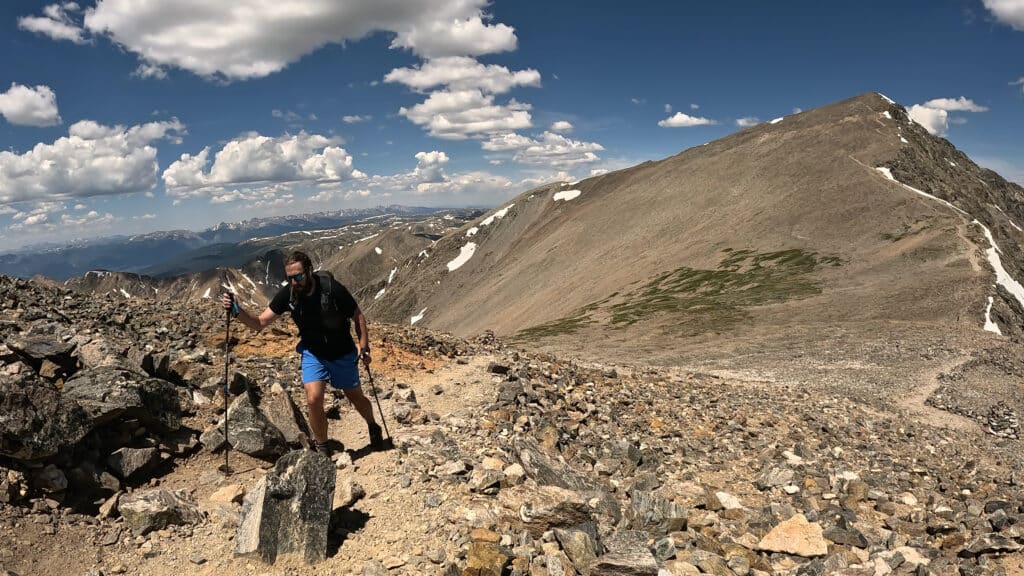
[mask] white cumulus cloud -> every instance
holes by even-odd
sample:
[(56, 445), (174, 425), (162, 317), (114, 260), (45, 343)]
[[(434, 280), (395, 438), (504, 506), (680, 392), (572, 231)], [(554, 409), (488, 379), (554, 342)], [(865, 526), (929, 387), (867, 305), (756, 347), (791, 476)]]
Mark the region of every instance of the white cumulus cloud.
[(446, 139), (459, 140), (471, 137), (480, 137), (488, 134), (514, 131), (532, 126), (532, 118), (528, 111), (532, 106), (513, 100), (503, 105), (495, 104), (493, 95), (484, 93), (479, 90), (466, 90), (462, 91), (438, 91), (431, 94), (425, 101), (408, 108), (402, 107), (399, 113), (414, 123), (427, 129), (432, 136)]
[[(53, 238), (55, 233), (70, 237), (81, 236), (91, 236), (113, 229), (113, 224), (123, 219), (108, 213), (102, 213), (95, 210), (77, 213), (61, 213), (67, 209), (63, 202), (34, 202), (27, 209), (14, 211), (8, 230), (16, 233), (21, 240)], [(81, 211), (81, 207), (77, 206), (73, 210)]]
[[(338, 140), (315, 134), (301, 132), (297, 135), (287, 135), (274, 138), (255, 133), (245, 134), (225, 144), (214, 156), (209, 170), (205, 169), (210, 160), (210, 149), (206, 148), (196, 155), (184, 154), (164, 171), (163, 177), (169, 195), (182, 197), (211, 195), (223, 199), (233, 196), (224, 192), (231, 187), (264, 184), (335, 182), (364, 177), (362, 173), (354, 168), (351, 155), (338, 145)], [(230, 191), (234, 194), (243, 195), (244, 189)]]
[(5, 92), (0, 94), (0, 114), (11, 124), (34, 126), (53, 126), (61, 123), (61, 118), (59, 114), (54, 91), (46, 85), (39, 85), (30, 87), (12, 83), (10, 88)]
[(922, 105), (926, 107), (951, 111), (986, 112), (989, 108), (977, 104), (972, 100), (962, 96), (958, 98), (942, 98), (930, 100)]
[(573, 140), (560, 134), (546, 131), (537, 139), (517, 134), (503, 134), (495, 136), (482, 144), (483, 149), (496, 152), (514, 151), (513, 160), (523, 164), (552, 166), (558, 168), (566, 168), (582, 164), (597, 162), (601, 159), (594, 153), (605, 149), (598, 143)]
[(7, 227), (10, 231), (15, 232), (22, 237), (37, 237), (56, 230), (59, 219), (52, 217), (66, 208), (65, 204), (58, 202), (34, 202), (28, 208), (21, 210), (15, 210), (11, 218), (11, 224)]
[(88, 213), (80, 215), (63, 214), (61, 217), (61, 225), (65, 227), (71, 227), (85, 229), (87, 228), (92, 229), (98, 228), (102, 229), (109, 228), (111, 224), (118, 220), (118, 218), (109, 213), (100, 213), (91, 209)]
[(136, 74), (149, 77), (170, 66), (203, 76), (235, 80), (261, 77), (278, 72), (292, 63), (326, 45), (356, 41), (377, 31), (393, 34), (392, 49), (407, 49), (424, 58), (480, 55), (514, 50), (518, 42), (513, 27), (493, 22), (485, 10), (490, 0), (275, 0), (235, 0), (231, 2), (210, 2), (206, 0), (177, 0), (173, 2), (142, 2), (135, 0), (102, 0), (79, 16), (80, 8), (75, 3), (55, 4), (45, 7), (42, 14), (21, 17), (18, 22), (21, 28), (57, 39), (87, 44), (87, 34), (106, 37), (141, 60)]
[(18, 19), (18, 25), (21, 29), (50, 37), (55, 40), (66, 40), (78, 44), (85, 44), (89, 41), (85, 38), (85, 32), (79, 24), (72, 20), (68, 12), (77, 12), (80, 8), (75, 2), (67, 2), (62, 4), (52, 4), (44, 7), (42, 16), (26, 16)]
[(154, 122), (127, 128), (123, 126), (105, 126), (92, 121), (81, 121), (70, 126), (68, 136), (59, 138), (51, 144), (39, 143), (23, 154), (0, 150), (0, 203), (144, 192), (154, 188), (158, 171), (157, 150), (151, 143), (164, 138), (177, 139), (186, 129), (177, 119), (163, 122)]
[(134, 76), (142, 78), (146, 78), (163, 79), (167, 77), (167, 72), (163, 67), (147, 62), (141, 62), (133, 73)]
[(417, 163), (414, 174), (418, 182), (434, 183), (446, 181), (446, 177), (443, 171), (443, 166), (448, 162), (449, 158), (444, 152), (438, 151), (432, 151), (430, 152), (418, 152), (415, 156)]
[[(467, 55), (474, 56), (516, 50), (517, 40), (513, 28), (503, 24), (492, 25), (484, 23), (478, 8), (474, 8), (475, 14), (468, 17), (445, 18), (438, 15), (430, 15), (399, 25), (398, 34), (390, 46), (407, 48), (424, 57), (437, 57)], [(445, 2), (451, 8), (457, 8), (461, 5), (482, 5), (484, 2)], [(438, 2), (418, 2), (428, 4), (438, 4)]]
[(438, 151), (418, 152), (415, 156), (417, 163), (414, 169), (408, 172), (389, 175), (375, 175), (367, 179), (367, 195), (388, 198), (396, 202), (416, 202), (434, 205), (450, 205), (468, 201), (476, 203), (496, 202), (507, 198), (514, 193), (518, 185), (506, 177), (482, 171), (475, 171), (452, 174), (445, 173), (443, 168), (450, 160), (445, 152)]
[(349, 124), (353, 124), (368, 121), (372, 119), (372, 115), (346, 115), (342, 117), (343, 122)]
[(929, 133), (940, 136), (945, 136), (948, 131), (949, 124), (966, 124), (966, 119), (959, 117), (951, 117), (948, 112), (985, 112), (989, 108), (977, 104), (968, 98), (962, 96), (958, 98), (943, 98), (933, 99), (921, 104), (914, 104), (909, 108), (908, 113), (911, 119), (925, 128)]
[(495, 134), (512, 132), (532, 126), (531, 106), (512, 99), (504, 103), (496, 102), (495, 96), (519, 86), (540, 87), (540, 74), (532, 69), (516, 71), (497, 65), (485, 65), (470, 57), (458, 56), (432, 59), (416, 67), (394, 69), (385, 76), (385, 82), (402, 83), (417, 92), (428, 94), (425, 100), (411, 107), (402, 107), (399, 113), (415, 124), (427, 130), (430, 135), (443, 139), (458, 140), (470, 138), (485, 138)]
[(557, 121), (552, 124), (549, 130), (552, 132), (567, 133), (572, 131), (574, 127), (570, 122), (562, 120), (564, 121)]
[(755, 117), (744, 117), (736, 119), (736, 125), (740, 127), (748, 127), (756, 125), (760, 123), (759, 119)]
[(984, 6), (1000, 21), (1011, 26), (1013, 29), (1024, 31), (1024, 3), (1020, 0), (983, 0)]
[(482, 64), (473, 58), (460, 56), (431, 59), (418, 67), (400, 68), (390, 71), (384, 78), (385, 82), (403, 84), (418, 92), (424, 92), (431, 88), (446, 86), (449, 90), (456, 91), (477, 89), (490, 94), (504, 93), (517, 86), (541, 86), (541, 77), (538, 71), (532, 69), (512, 71), (503, 66)]
[(430, 195), (436, 198), (435, 202), (444, 199), (455, 201), (471, 199), (476, 202), (485, 202), (489, 199), (502, 198), (508, 197), (513, 189), (513, 182), (506, 177), (489, 173), (484, 171), (472, 171), (448, 176), (443, 182), (422, 182), (416, 185), (415, 191), (419, 195)]
[(516, 133), (505, 133), (495, 135), (481, 144), (484, 150), (497, 152), (523, 149), (535, 143), (535, 140), (527, 136)]
[(662, 120), (658, 122), (658, 126), (665, 127), (688, 127), (706, 125), (713, 125), (718, 123), (713, 120), (701, 117), (690, 116), (681, 112), (678, 112), (670, 117)]
[(921, 125), (930, 133), (935, 135), (944, 136), (948, 130), (948, 111), (916, 104), (911, 106), (908, 112), (911, 119)]

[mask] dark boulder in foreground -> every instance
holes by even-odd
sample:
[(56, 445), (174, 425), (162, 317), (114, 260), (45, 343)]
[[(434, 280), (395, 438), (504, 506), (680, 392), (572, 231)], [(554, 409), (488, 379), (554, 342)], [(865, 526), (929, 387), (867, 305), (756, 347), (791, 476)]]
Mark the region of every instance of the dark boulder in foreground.
[(95, 426), (123, 417), (133, 417), (165, 431), (174, 431), (180, 427), (181, 405), (176, 387), (169, 382), (118, 367), (102, 367), (82, 370), (64, 384), (63, 392), (64, 396), (77, 402), (88, 412)]
[(328, 529), (335, 486), (335, 467), (328, 457), (312, 451), (301, 450), (290, 452), (277, 461), (275, 466), (246, 496), (242, 512), (242, 520), (235, 542), (235, 555), (255, 555), (272, 564), (280, 555), (297, 554), (310, 564), (323, 560), (326, 556)]
[(63, 447), (74, 445), (90, 431), (92, 424), (89, 414), (75, 402), (62, 397), (58, 391), (49, 385), (39, 384), (16, 384), (8, 382), (0, 382), (0, 431), (0, 455), (20, 460), (33, 460), (53, 456)]

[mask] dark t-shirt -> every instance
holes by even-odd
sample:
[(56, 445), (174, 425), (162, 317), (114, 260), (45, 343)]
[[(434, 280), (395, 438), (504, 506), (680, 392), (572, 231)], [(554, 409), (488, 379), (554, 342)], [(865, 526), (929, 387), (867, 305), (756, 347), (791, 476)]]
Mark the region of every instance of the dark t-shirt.
[(318, 357), (325, 359), (334, 359), (354, 351), (355, 345), (351, 334), (350, 321), (358, 306), (349, 291), (340, 283), (334, 280), (330, 293), (330, 301), (329, 311), (324, 311), (321, 300), (321, 278), (314, 274), (316, 286), (312, 294), (308, 296), (298, 296), (294, 305), (290, 302), (292, 290), (290, 286), (281, 287), (268, 306), (274, 313), (280, 315), (289, 311), (300, 332), (300, 344)]

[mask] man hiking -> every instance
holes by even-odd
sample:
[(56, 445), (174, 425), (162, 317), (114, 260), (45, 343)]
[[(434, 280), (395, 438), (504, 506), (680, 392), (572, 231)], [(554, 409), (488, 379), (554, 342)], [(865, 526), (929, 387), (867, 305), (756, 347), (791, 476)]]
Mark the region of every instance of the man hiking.
[[(224, 307), (233, 311), (239, 321), (258, 332), (288, 311), (299, 330), (300, 339), (295, 350), (301, 354), (302, 380), (306, 395), (310, 425), (318, 451), (330, 456), (331, 450), (327, 443), (328, 426), (324, 408), (324, 396), (327, 383), (342, 391), (367, 424), (371, 446), (376, 449), (383, 447), (383, 437), (380, 426), (375, 422), (371, 404), (360, 388), (358, 362), (361, 358), (368, 368), (371, 361), (366, 319), (349, 291), (327, 273), (313, 273), (310, 259), (304, 252), (294, 251), (285, 259), (285, 271), (288, 283), (279, 290), (264, 311), (257, 318), (239, 307), (232, 293), (225, 293), (221, 301)], [(354, 320), (358, 349), (351, 335), (350, 320)]]

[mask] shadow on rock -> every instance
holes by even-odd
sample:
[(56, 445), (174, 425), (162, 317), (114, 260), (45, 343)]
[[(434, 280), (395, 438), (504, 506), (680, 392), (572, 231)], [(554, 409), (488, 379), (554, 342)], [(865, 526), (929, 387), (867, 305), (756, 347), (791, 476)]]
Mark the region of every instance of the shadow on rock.
[(369, 514), (360, 510), (343, 507), (332, 510), (330, 518), (327, 546), (327, 557), (334, 557), (338, 552), (350, 533), (357, 532), (364, 528), (370, 517)]

